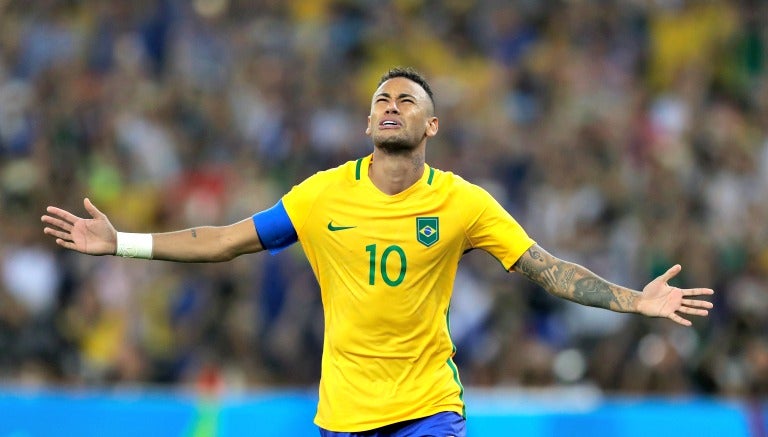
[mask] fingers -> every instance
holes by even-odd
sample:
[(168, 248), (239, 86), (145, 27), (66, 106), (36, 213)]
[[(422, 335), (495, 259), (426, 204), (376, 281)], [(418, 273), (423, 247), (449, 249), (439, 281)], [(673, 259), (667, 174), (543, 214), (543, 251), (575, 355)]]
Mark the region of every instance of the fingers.
[(90, 200), (89, 198), (84, 198), (84, 207), (93, 218), (98, 218), (103, 216), (104, 214), (98, 209), (93, 204)]
[(675, 313), (673, 313), (668, 316), (668, 318), (677, 323), (681, 325), (686, 326), (688, 327), (692, 325), (692, 322), (688, 320), (681, 317)]
[(56, 244), (67, 249), (73, 250), (77, 250), (77, 249), (76, 245), (72, 242), (71, 241), (63, 240), (59, 238), (60, 239), (56, 239)]
[(691, 326), (692, 324), (690, 321), (681, 317), (677, 313), (696, 316), (708, 316), (709, 312), (708, 309), (710, 309), (714, 306), (711, 302), (693, 299), (681, 299), (681, 306), (674, 312), (670, 314), (669, 318), (679, 324), (686, 326)]
[[(45, 215), (41, 217), (41, 221), (51, 226), (52, 227), (46, 226), (43, 230), (44, 234), (53, 236), (57, 238), (56, 243), (63, 246), (62, 242), (68, 242), (72, 240), (71, 231), (73, 227), (72, 223), (63, 220), (52, 216)], [(49, 206), (48, 211), (55, 214), (65, 211)]]
[(667, 282), (681, 271), (682, 268), (680, 264), (675, 264), (663, 274), (657, 278), (665, 282)]
[(53, 206), (49, 206), (46, 208), (46, 212), (56, 217), (69, 223), (73, 223), (81, 218), (67, 211)]
[(685, 296), (711, 295), (714, 294), (714, 290), (707, 288), (695, 288), (693, 289), (683, 289), (681, 290), (684, 297)]
[(57, 238), (57, 244), (59, 240), (71, 241), (72, 238), (70, 233), (47, 227), (42, 231), (46, 234)]
[(682, 306), (684, 307), (680, 307), (677, 311), (681, 313), (692, 315), (701, 316), (707, 316), (708, 314), (708, 310), (704, 309), (699, 309), (688, 307)]
[(710, 309), (714, 307), (713, 303), (706, 301), (694, 299), (682, 299), (681, 304), (684, 306), (695, 308), (705, 308)]
[(50, 216), (46, 215), (41, 217), (41, 221), (49, 225), (54, 226), (65, 231), (70, 232), (73, 227), (71, 223), (62, 220), (55, 217)]

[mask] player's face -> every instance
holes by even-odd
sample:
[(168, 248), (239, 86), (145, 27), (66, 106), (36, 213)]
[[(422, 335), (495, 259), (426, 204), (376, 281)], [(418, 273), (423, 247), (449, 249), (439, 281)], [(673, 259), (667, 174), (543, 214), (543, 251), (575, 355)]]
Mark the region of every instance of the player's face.
[(436, 135), (438, 128), (438, 121), (434, 115), (431, 101), (425, 90), (411, 80), (401, 77), (397, 77), (383, 82), (373, 95), (366, 133), (371, 136), (376, 146), (387, 151), (394, 153), (411, 151), (423, 143), (427, 138)]

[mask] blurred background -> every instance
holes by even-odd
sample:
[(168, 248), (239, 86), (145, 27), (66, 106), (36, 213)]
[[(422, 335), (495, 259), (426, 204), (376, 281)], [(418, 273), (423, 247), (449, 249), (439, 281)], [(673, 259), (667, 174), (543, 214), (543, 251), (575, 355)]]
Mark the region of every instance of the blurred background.
[[(381, 75), (391, 66), (410, 65), (424, 73), (434, 88), (441, 132), (427, 147), (427, 163), (487, 188), (543, 247), (560, 257), (583, 264), (613, 282), (639, 288), (673, 264), (684, 265), (675, 286), (715, 288), (715, 310), (686, 329), (671, 322), (597, 310), (558, 300), (516, 275), (505, 273), (489, 255), (472, 252), (460, 264), (450, 322), (462, 379), (469, 392), (585, 393), (592, 398), (709, 399), (742, 404), (751, 435), (766, 435), (765, 399), (768, 392), (768, 62), (768, 3), (762, 1), (616, 0), (447, 0), (129, 0), (0, 0), (0, 382), (7, 389), (0, 402), (15, 405), (31, 393), (103, 393), (182, 392), (213, 399), (262, 391), (283, 395), (297, 389), (311, 398), (319, 377), (323, 322), (317, 285), (298, 245), (275, 256), (259, 254), (216, 265), (192, 265), (86, 256), (64, 251), (43, 235), (39, 218), (51, 203), (85, 216), (82, 199), (87, 196), (124, 232), (151, 232), (238, 221), (273, 204), (292, 186), (315, 172), (372, 152), (364, 131), (372, 93)], [(223, 435), (214, 412), (196, 407), (197, 435)]]

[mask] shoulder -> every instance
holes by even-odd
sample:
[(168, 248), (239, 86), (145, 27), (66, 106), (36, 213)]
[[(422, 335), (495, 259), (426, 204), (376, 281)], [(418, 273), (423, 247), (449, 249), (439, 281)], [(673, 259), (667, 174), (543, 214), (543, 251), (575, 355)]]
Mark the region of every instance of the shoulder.
[(349, 161), (336, 167), (319, 171), (308, 177), (293, 188), (295, 189), (299, 187), (306, 188), (325, 188), (330, 185), (334, 185), (339, 183), (350, 182), (354, 180), (355, 176), (360, 160), (353, 161)]
[(458, 195), (464, 195), (475, 196), (479, 195), (486, 196), (490, 196), (487, 190), (480, 186), (465, 179), (461, 176), (450, 171), (446, 171), (430, 167), (430, 171), (434, 173), (430, 178), (432, 181), (431, 185), (439, 189), (449, 191), (453, 194)]
[(325, 170), (319, 171), (310, 176), (291, 188), (282, 198), (284, 206), (297, 229), (301, 228), (304, 222), (312, 210), (330, 196), (337, 196), (341, 193), (347, 193), (348, 189), (353, 184), (356, 161), (349, 161), (339, 166)]

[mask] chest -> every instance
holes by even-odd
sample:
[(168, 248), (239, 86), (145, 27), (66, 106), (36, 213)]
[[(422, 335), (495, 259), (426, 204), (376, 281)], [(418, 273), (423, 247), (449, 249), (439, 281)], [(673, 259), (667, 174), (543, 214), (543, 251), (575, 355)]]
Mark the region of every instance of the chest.
[(410, 268), (424, 268), (434, 265), (435, 261), (462, 252), (465, 245), (465, 216), (447, 199), (434, 199), (430, 201), (388, 202), (375, 202), (360, 198), (354, 199), (343, 198), (327, 203), (313, 212), (300, 238), (318, 256), (329, 257), (340, 263), (360, 265), (370, 271), (378, 270), (393, 272), (389, 276), (395, 278), (400, 276), (398, 272)]

